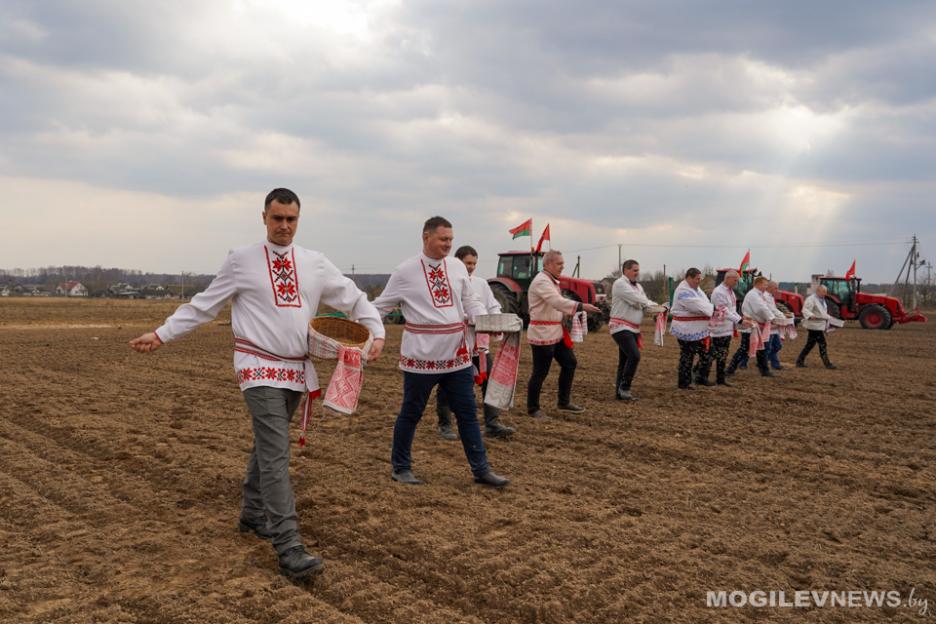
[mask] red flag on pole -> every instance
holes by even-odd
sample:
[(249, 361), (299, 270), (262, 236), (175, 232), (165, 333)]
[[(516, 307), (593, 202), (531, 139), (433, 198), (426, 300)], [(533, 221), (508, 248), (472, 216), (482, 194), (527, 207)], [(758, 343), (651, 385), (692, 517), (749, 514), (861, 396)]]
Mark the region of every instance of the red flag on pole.
[(739, 274), (743, 274), (744, 270), (749, 266), (750, 262), (750, 250), (747, 250), (745, 255), (741, 262), (739, 269)]
[(541, 236), (537, 245), (535, 253), (540, 253), (542, 245), (544, 241), (551, 241), (550, 234), (550, 227), (548, 223)]
[(853, 263), (844, 276), (845, 280), (849, 280), (855, 277), (856, 267), (856, 260), (853, 259)]
[(515, 239), (522, 236), (532, 236), (532, 217), (514, 228), (511, 228), (508, 232), (512, 234), (514, 240)]

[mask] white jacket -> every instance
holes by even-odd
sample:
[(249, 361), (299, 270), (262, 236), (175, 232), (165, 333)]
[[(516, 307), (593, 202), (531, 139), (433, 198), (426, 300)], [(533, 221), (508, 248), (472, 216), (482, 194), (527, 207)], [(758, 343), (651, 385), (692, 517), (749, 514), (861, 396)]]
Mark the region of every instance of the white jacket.
[(640, 334), (640, 325), (646, 309), (657, 305), (656, 303), (648, 299), (640, 283), (631, 283), (627, 278), (622, 276), (615, 281), (612, 288), (612, 302), (609, 323), (609, 330), (612, 335), (621, 331), (629, 331)]
[(814, 293), (806, 298), (803, 308), (803, 316), (802, 327), (808, 330), (821, 331), (826, 331), (828, 327), (828, 320), (831, 318), (827, 310), (827, 306), (825, 298), (820, 298)]

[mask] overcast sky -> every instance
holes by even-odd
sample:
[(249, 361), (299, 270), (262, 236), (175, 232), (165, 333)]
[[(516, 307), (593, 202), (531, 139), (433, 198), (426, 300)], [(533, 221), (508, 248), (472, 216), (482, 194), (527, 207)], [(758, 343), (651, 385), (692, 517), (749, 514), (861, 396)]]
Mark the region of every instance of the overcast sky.
[(324, 251), (341, 269), (383, 273), (419, 250), (421, 223), (438, 213), (455, 223), (456, 244), (471, 243), (481, 252), (479, 274), (493, 274), (497, 251), (526, 246), (529, 239), (511, 241), (508, 229), (532, 216), (536, 235), (550, 222), (554, 247), (582, 257), (582, 275), (599, 278), (615, 268), (619, 244), (646, 269), (736, 265), (750, 246), (753, 264), (781, 279), (805, 281), (813, 271), (844, 270), (857, 257), (859, 274), (872, 282), (895, 278), (914, 232), (922, 238), (924, 258), (936, 243), (936, 2), (807, 2), (441, 1), (264, 1), (3, 0), (0, 14), (0, 268), (74, 264), (114, 266), (160, 272), (215, 272), (228, 249), (262, 239), (262, 199), (273, 186), (292, 187), (304, 202), (297, 243)]

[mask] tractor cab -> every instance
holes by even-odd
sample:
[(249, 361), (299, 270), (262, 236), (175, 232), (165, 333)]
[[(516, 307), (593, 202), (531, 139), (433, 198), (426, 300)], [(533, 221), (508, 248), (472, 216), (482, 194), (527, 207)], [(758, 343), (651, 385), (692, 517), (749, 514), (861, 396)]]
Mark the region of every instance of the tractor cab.
[[(517, 313), (527, 323), (529, 316), (528, 288), (534, 277), (543, 270), (543, 261), (544, 253), (533, 254), (528, 251), (509, 251), (498, 254), (497, 276), (488, 280), (494, 296), (500, 304), (503, 312)], [(559, 286), (565, 296), (581, 302), (595, 304), (604, 311), (600, 314), (588, 314), (590, 332), (596, 330), (606, 318), (608, 308), (607, 297), (601, 282), (562, 275), (559, 278)]]
[(840, 312), (844, 310), (845, 312), (857, 313), (858, 295), (861, 291), (860, 286), (861, 278), (854, 277), (849, 279), (842, 277), (814, 275), (813, 282), (824, 286), (828, 289), (828, 296), (838, 307)]
[[(754, 279), (762, 273), (756, 268), (748, 268), (739, 274), (739, 279), (734, 288), (734, 292), (738, 301), (739, 309), (744, 297), (753, 287)], [(737, 270), (730, 268), (722, 268), (717, 270), (715, 278), (715, 285), (716, 287), (723, 282), (726, 274), (729, 270)]]
[(543, 254), (533, 254), (523, 251), (512, 251), (499, 254), (499, 260), (497, 268), (497, 277), (511, 279), (526, 290), (535, 275), (543, 270)]

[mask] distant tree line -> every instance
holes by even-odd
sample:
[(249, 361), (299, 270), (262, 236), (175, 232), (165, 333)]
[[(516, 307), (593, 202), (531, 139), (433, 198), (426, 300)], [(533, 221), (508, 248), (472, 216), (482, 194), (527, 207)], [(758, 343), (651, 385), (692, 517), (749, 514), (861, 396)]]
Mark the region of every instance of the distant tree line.
[(179, 274), (149, 273), (131, 269), (76, 266), (67, 265), (25, 269), (17, 268), (10, 270), (0, 269), (0, 286), (32, 285), (41, 287), (48, 291), (53, 291), (60, 283), (73, 280), (80, 282), (88, 289), (90, 296), (106, 296), (111, 285), (123, 283), (139, 289), (152, 284), (162, 285), (175, 296), (183, 294), (188, 297), (205, 289), (215, 275), (185, 273)]

